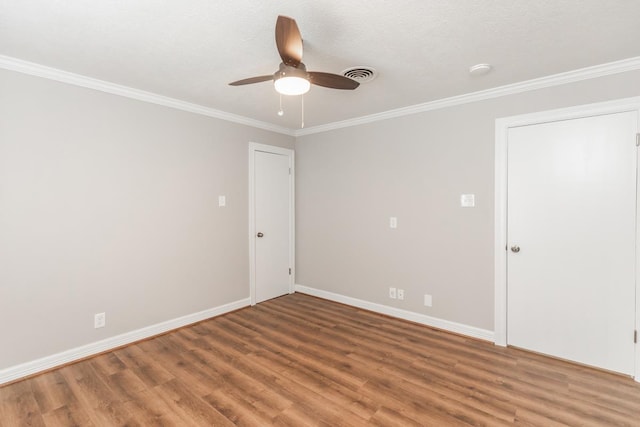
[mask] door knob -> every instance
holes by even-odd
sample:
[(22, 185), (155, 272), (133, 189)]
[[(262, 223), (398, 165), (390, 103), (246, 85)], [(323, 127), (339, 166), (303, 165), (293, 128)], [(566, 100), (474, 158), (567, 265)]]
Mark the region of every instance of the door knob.
[(261, 238), (265, 235), (261, 232), (258, 232), (257, 235), (258, 238)]
[(512, 246), (511, 249), (512, 252), (517, 253), (520, 251), (520, 247), (516, 245), (514, 246)]

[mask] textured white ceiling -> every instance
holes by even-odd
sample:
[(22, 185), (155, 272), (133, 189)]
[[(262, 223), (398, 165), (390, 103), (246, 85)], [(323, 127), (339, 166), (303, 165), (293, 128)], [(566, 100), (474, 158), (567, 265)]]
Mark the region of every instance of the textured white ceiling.
[[(349, 66), (370, 66), (378, 69), (379, 77), (354, 91), (340, 91), (314, 86), (305, 97), (305, 123), (307, 127), (338, 121), (640, 55), (640, 0), (377, 0), (361, 1), (327, 0), (305, 1), (139, 0), (0, 0), (0, 54), (144, 90), (297, 130), (300, 126), (300, 97), (284, 99), (285, 116), (277, 117), (278, 97), (270, 82), (240, 87), (227, 86), (229, 82), (243, 78), (274, 73), (280, 61), (274, 43), (274, 27), (278, 13), (295, 18), (304, 38), (304, 61), (309, 70), (338, 73)], [(481, 62), (492, 63), (495, 71), (483, 77), (471, 77), (467, 68)]]

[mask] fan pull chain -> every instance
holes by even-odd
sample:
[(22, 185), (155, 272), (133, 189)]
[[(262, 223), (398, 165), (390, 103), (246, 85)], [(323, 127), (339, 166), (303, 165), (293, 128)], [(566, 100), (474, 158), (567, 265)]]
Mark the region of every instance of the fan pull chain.
[(282, 94), (280, 94), (279, 109), (277, 113), (279, 117), (284, 115), (284, 112), (282, 106)]
[(301, 128), (304, 128), (304, 95), (301, 95)]

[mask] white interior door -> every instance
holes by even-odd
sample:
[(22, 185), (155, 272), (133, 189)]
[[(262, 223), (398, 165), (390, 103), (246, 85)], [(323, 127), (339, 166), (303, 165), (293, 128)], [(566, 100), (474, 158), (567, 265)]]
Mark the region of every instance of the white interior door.
[(255, 252), (255, 302), (257, 303), (289, 293), (291, 289), (290, 279), (291, 275), (292, 216), (291, 171), (290, 154), (285, 153), (254, 151), (254, 206), (255, 212), (253, 245)]
[(512, 128), (508, 130), (507, 227), (507, 344), (630, 375), (634, 374), (636, 202), (636, 179), (637, 151), (635, 142), (638, 125), (636, 112), (623, 112)]

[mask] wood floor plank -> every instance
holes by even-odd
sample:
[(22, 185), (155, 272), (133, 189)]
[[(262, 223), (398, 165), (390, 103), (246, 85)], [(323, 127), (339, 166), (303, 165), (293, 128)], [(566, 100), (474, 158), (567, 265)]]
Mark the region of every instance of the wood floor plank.
[(240, 426), (257, 426), (270, 425), (277, 413), (270, 413), (264, 410), (265, 408), (251, 403), (237, 395), (229, 393), (224, 389), (217, 389), (203, 398), (207, 402), (223, 414), (234, 424)]
[(43, 419), (47, 427), (55, 427), (59, 426), (74, 427), (90, 427), (95, 426), (86, 411), (76, 403), (71, 403), (71, 404), (60, 407), (43, 414)]
[(29, 381), (33, 395), (42, 413), (47, 413), (56, 409), (76, 404), (77, 400), (63, 377), (59, 371), (55, 371), (48, 375), (41, 375), (33, 378)]
[[(410, 418), (395, 410), (385, 407), (381, 407), (374, 415), (371, 419), (369, 424), (373, 426), (388, 427), (420, 427), (424, 425)], [(448, 425), (467, 425), (466, 423), (458, 422), (453, 422)]]
[(60, 371), (69, 386), (80, 406), (86, 413), (89, 417), (92, 423), (96, 425), (128, 425), (132, 426), (140, 424), (131, 421), (132, 416), (124, 407), (121, 401), (121, 397), (114, 393), (112, 389), (108, 386), (106, 380), (98, 375), (91, 365), (91, 360), (89, 359), (70, 366), (64, 367)]
[[(163, 351), (159, 349), (159, 354), (150, 355), (143, 350), (148, 341), (144, 341), (138, 345), (129, 346), (125, 348), (116, 350), (115, 353), (120, 361), (121, 360), (127, 368), (132, 370), (148, 387), (154, 387), (174, 379), (174, 376), (170, 373), (165, 365), (157, 363), (157, 359), (162, 355)], [(157, 342), (163, 338), (159, 337), (151, 341)]]
[(235, 425), (217, 409), (213, 407), (192, 392), (189, 385), (175, 379), (154, 388), (167, 405), (171, 405), (181, 418), (191, 420), (195, 425), (202, 426), (231, 426)]
[(147, 426), (193, 426), (198, 425), (188, 416), (180, 417), (174, 405), (166, 403), (154, 389), (149, 389), (132, 393), (133, 399), (129, 400), (122, 405), (134, 416), (135, 421), (146, 427)]
[(109, 353), (102, 354), (95, 357), (91, 359), (93, 367), (103, 376), (108, 376), (122, 371), (128, 368), (118, 357), (115, 352), (107, 352)]
[(125, 402), (136, 399), (137, 393), (147, 390), (147, 386), (141, 378), (135, 374), (133, 370), (125, 369), (125, 370), (113, 373), (105, 378), (105, 382), (110, 388), (120, 401)]
[(43, 418), (37, 403), (31, 390), (30, 384), (34, 379), (29, 379), (22, 383), (16, 384), (14, 390), (7, 391), (3, 393), (0, 388), (0, 413), (2, 417), (0, 421), (0, 425), (6, 423), (7, 425), (34, 426), (34, 427), (45, 426)]
[(497, 426), (504, 425), (535, 426), (640, 426), (640, 384), (628, 378), (513, 348), (502, 348), (486, 342), (300, 294), (291, 294), (149, 339), (0, 388), (0, 427), (29, 426), (267, 426)]
[[(248, 360), (240, 360), (230, 359), (220, 356), (216, 357), (214, 352), (220, 352), (218, 347), (209, 354), (204, 352), (200, 353), (203, 358), (215, 357), (216, 364), (212, 369), (219, 370), (227, 380), (226, 385), (231, 386), (240, 382), (246, 382), (253, 378), (257, 378), (264, 384), (268, 384), (269, 388), (289, 401), (296, 402), (296, 405), (304, 408), (306, 413), (311, 414), (316, 413), (323, 414), (318, 419), (328, 418), (338, 425), (345, 425), (343, 421), (353, 418), (353, 414), (343, 410), (340, 417), (337, 413), (340, 409), (328, 398), (326, 389), (319, 390), (309, 381), (314, 379), (306, 377), (301, 381), (297, 374), (295, 366), (288, 366), (283, 369), (278, 369), (279, 359), (270, 357), (261, 359), (255, 358)], [(264, 373), (272, 373), (265, 377)], [(266, 352), (265, 356), (270, 354)]]

